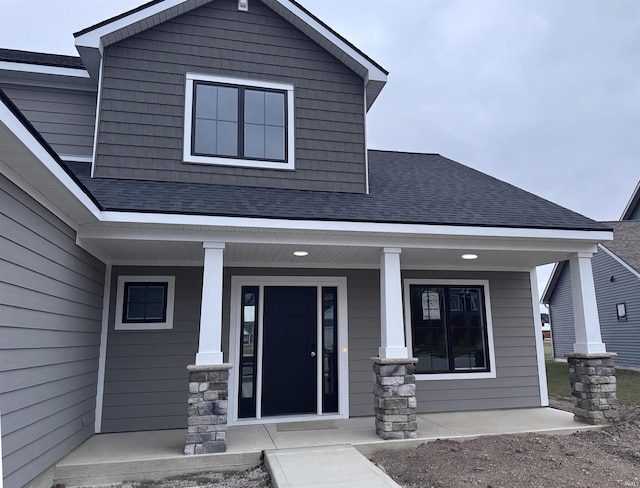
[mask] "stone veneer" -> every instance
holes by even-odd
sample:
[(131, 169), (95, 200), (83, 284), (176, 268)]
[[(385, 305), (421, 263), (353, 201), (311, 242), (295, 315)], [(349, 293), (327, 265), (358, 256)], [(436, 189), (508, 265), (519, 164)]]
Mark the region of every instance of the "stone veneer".
[(417, 403), (415, 395), (415, 364), (419, 360), (415, 358), (394, 359), (384, 359), (372, 357), (374, 376), (374, 402), (376, 433), (381, 439), (408, 439), (417, 438), (417, 430), (416, 411)]
[(593, 353), (585, 354), (575, 353), (567, 355), (569, 370), (575, 421), (593, 424), (600, 424), (616, 420), (619, 414), (616, 394), (615, 357), (617, 353)]
[(187, 369), (189, 373), (188, 423), (184, 454), (202, 454), (226, 452), (226, 442), (229, 369), (233, 366), (230, 364), (221, 364), (217, 365), (189, 365)]

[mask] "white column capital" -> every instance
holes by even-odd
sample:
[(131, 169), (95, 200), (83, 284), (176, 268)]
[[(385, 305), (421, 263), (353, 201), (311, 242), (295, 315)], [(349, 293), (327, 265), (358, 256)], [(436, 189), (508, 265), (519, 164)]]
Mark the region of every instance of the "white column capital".
[(594, 253), (588, 252), (576, 252), (578, 253), (571, 254), (569, 257), (570, 261), (572, 259), (590, 259), (593, 257)]
[(202, 243), (204, 249), (225, 249), (225, 243), (221, 242), (205, 241)]
[(385, 247), (383, 248), (382, 249), (382, 253), (385, 254), (399, 254), (403, 251), (402, 250), (401, 248), (393, 247)]

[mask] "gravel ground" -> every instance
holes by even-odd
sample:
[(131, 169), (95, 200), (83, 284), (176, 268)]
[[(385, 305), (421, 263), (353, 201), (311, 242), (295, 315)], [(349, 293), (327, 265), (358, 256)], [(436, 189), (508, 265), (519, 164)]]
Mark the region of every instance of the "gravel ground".
[(150, 481), (123, 483), (119, 488), (226, 488), (272, 488), (271, 480), (269, 475), (263, 465), (247, 471), (232, 473), (202, 473), (195, 475), (187, 475), (174, 477), (159, 481)]
[[(623, 407), (621, 421), (606, 429), (583, 432), (567, 435), (543, 435), (533, 434), (506, 436), (490, 436), (467, 441), (439, 440), (402, 452), (387, 450), (376, 453), (370, 458), (404, 488), (444, 488), (473, 487), (495, 488), (502, 487), (516, 488), (525, 487), (576, 487), (587, 488), (640, 487), (640, 407)], [(568, 402), (554, 399), (553, 404), (567, 410)]]

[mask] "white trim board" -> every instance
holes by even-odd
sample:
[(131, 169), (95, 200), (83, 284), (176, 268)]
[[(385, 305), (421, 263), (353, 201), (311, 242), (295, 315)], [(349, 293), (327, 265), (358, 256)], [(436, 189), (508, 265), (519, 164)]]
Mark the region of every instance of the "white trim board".
[(598, 248), (602, 250), (610, 256), (625, 268), (638, 278), (640, 278), (640, 273), (628, 264), (605, 246), (601, 244), (598, 244)]
[[(348, 310), (347, 277), (307, 276), (231, 276), (231, 283), (229, 350), (229, 363), (239, 365), (238, 352), (240, 346), (241, 316), (239, 312), (241, 305), (241, 291), (243, 286), (258, 286), (260, 290), (258, 317), (258, 350), (256, 380), (256, 418), (239, 419), (237, 398), (239, 379), (239, 368), (232, 368), (229, 381), (229, 408), (228, 425), (244, 425), (307, 420), (334, 419), (349, 419), (348, 337)], [(319, 412), (315, 415), (293, 415), (261, 418), (260, 403), (262, 391), (262, 336), (261, 329), (265, 286), (316, 286), (319, 292), (322, 287), (337, 287), (338, 299), (338, 413), (321, 414), (321, 397), (317, 396)], [(322, 370), (321, 365), (322, 354), (317, 355), (318, 366), (317, 373), (319, 382)]]
[(104, 396), (104, 389), (106, 365), (106, 359), (108, 335), (109, 312), (110, 304), (112, 269), (112, 264), (105, 264), (105, 278), (103, 297), (102, 324), (99, 360), (97, 385), (95, 415), (95, 426), (94, 424), (95, 433), (102, 433), (102, 415)]
[(79, 78), (90, 78), (89, 74), (85, 69), (77, 68), (72, 68), (33, 64), (4, 61), (0, 61), (0, 70), (23, 72), (43, 74)]
[(539, 383), (541, 406), (545, 407), (549, 406), (548, 390), (544, 352), (544, 344), (542, 334), (542, 328), (538, 329), (538, 324), (540, 321), (540, 315), (539, 306), (540, 302), (537, 279), (537, 269), (533, 268), (530, 272), (530, 282), (533, 312), (533, 322), (537, 359), (537, 363)]

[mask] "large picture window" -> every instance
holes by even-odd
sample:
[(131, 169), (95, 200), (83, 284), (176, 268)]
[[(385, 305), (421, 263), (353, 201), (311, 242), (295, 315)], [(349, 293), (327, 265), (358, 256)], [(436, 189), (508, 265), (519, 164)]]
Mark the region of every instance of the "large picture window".
[(286, 169), (293, 169), (293, 86), (268, 82), (247, 82), (226, 78), (188, 74), (185, 114), (185, 149), (184, 160), (189, 162)]
[(405, 293), (407, 297), (408, 337), (413, 356), (419, 359), (416, 368), (416, 374), (433, 375), (446, 375), (450, 377), (463, 374), (491, 373), (492, 359), (492, 348), (489, 341), (489, 327), (485, 286), (477, 284), (435, 283), (408, 283)]

